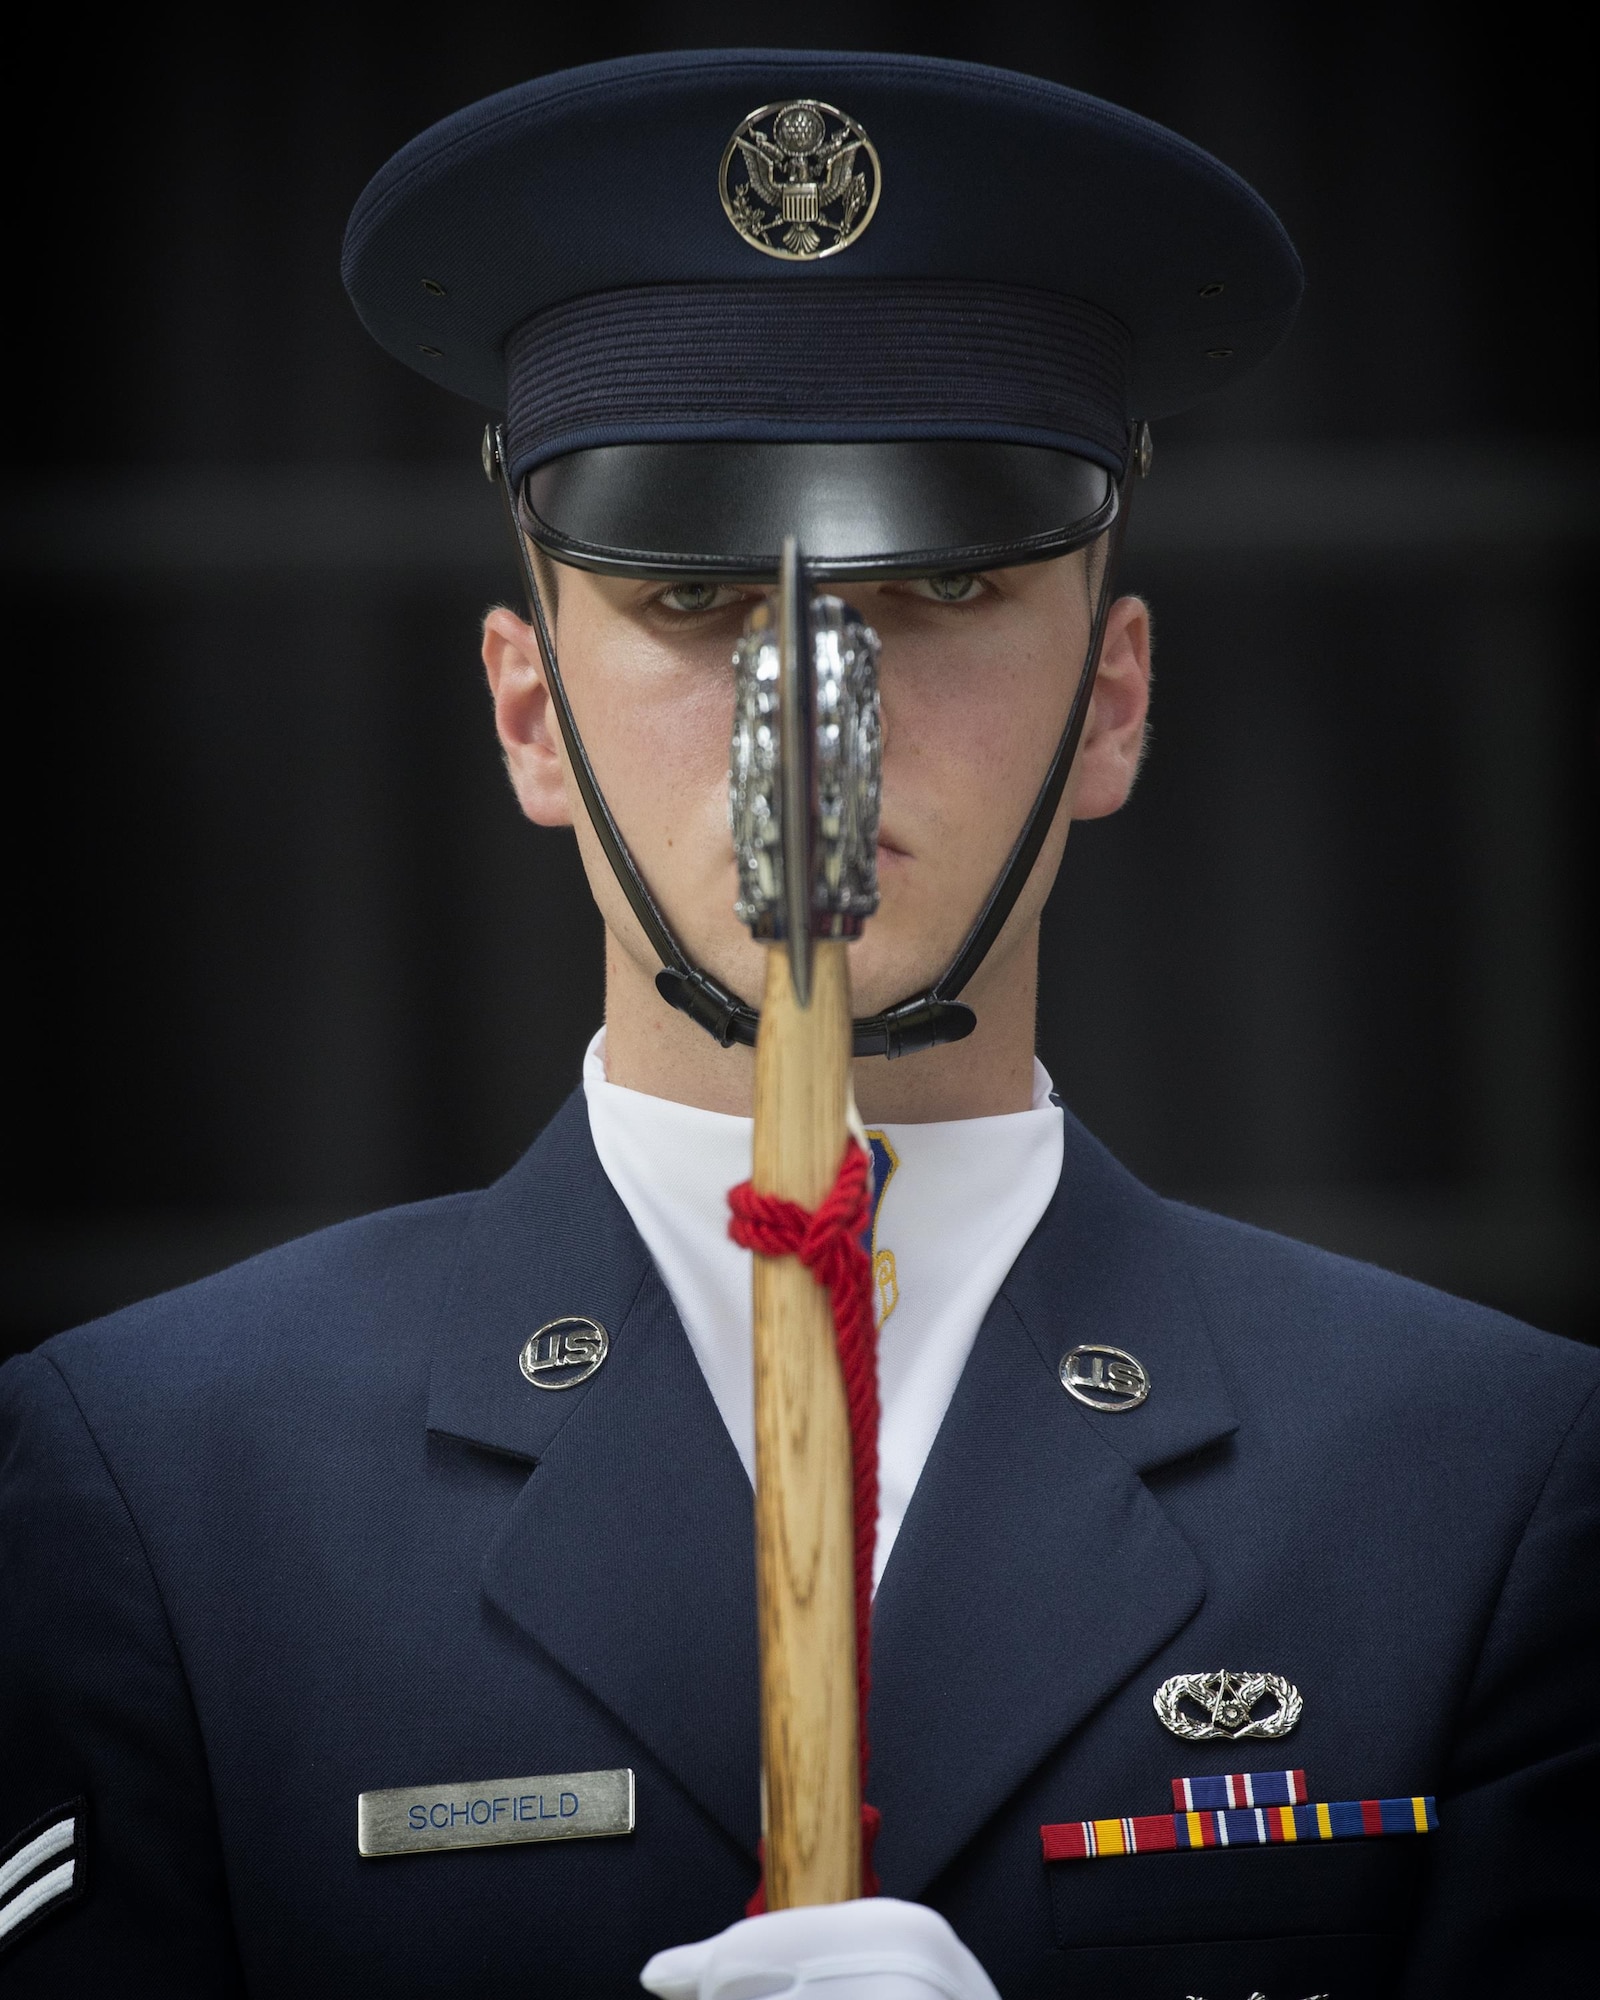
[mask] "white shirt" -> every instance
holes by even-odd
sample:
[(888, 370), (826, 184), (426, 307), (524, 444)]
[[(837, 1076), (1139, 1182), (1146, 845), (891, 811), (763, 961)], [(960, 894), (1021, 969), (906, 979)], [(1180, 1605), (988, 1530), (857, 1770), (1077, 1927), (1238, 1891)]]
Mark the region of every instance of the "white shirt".
[[(1063, 1123), (1047, 1072), (1035, 1061), (1033, 1104), (1027, 1112), (957, 1121), (869, 1127), (895, 1161), (879, 1202), (873, 1245), (880, 1326), (880, 1509), (873, 1582), (880, 1580), (915, 1488), (986, 1311), (1056, 1191), (1063, 1158)], [(754, 1467), (751, 1260), (728, 1236), (728, 1190), (751, 1175), (751, 1121), (626, 1089), (606, 1080), (603, 1029), (586, 1050), (583, 1076), (591, 1129), (599, 1160), (642, 1236), (675, 1305), (715, 1403), (749, 1477)]]

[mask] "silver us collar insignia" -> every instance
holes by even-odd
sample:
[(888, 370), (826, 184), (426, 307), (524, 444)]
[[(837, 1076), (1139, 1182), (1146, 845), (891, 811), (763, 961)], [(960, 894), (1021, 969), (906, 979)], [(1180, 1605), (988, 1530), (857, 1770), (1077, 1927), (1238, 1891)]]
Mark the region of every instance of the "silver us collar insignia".
[(744, 241), (765, 254), (791, 261), (813, 261), (836, 254), (860, 237), (875, 213), (882, 185), (877, 152), (859, 123), (835, 107), (815, 100), (794, 100), (762, 107), (745, 117), (727, 144), (719, 169), (719, 190), (726, 215)]
[(597, 1372), (609, 1353), (609, 1336), (601, 1323), (585, 1315), (568, 1315), (541, 1326), (524, 1345), (519, 1354), (519, 1367), (525, 1379), (535, 1387), (549, 1391), (562, 1391), (579, 1385)]
[[(1303, 1697), (1294, 1685), (1277, 1674), (1220, 1669), (1212, 1673), (1175, 1676), (1162, 1683), (1152, 1700), (1158, 1718), (1170, 1732), (1188, 1741), (1282, 1737), (1295, 1727), (1303, 1710)], [(1271, 1709), (1258, 1713), (1269, 1700)]]
[(634, 1772), (622, 1769), (406, 1787), (360, 1793), (358, 1800), (358, 1850), (362, 1858), (502, 1844), (630, 1834), (635, 1827)]

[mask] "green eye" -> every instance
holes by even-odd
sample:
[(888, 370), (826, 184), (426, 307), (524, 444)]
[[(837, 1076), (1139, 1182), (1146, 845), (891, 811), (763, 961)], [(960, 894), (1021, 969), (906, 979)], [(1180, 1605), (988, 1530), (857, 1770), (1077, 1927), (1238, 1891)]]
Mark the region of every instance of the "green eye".
[(712, 608), (721, 593), (722, 587), (707, 581), (688, 581), (670, 587), (662, 593), (659, 601), (670, 610), (687, 613), (701, 612)]
[(930, 594), (940, 602), (955, 603), (965, 602), (978, 593), (981, 587), (978, 577), (971, 573), (947, 573), (926, 578), (926, 583)]

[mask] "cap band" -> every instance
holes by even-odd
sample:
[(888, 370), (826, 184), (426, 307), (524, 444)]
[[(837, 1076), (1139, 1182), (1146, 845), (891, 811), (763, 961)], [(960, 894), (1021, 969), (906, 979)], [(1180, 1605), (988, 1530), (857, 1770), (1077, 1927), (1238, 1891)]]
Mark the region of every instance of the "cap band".
[(605, 445), (676, 441), (822, 442), (969, 439), (1044, 446), (1082, 456), (1120, 478), (1127, 450), (1130, 341), (1116, 319), (1084, 301), (1024, 288), (971, 281), (797, 278), (786, 281), (640, 287), (577, 298), (540, 313), (513, 331), (507, 342), (507, 463), (513, 485), (549, 459)]

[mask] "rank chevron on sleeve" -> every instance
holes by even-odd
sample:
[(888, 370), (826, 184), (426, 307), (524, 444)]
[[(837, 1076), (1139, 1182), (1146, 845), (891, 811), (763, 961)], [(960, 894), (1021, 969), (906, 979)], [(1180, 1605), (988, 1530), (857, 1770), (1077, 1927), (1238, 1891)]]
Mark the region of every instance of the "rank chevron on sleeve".
[(82, 1898), (86, 1885), (87, 1833), (87, 1803), (81, 1796), (43, 1815), (0, 1849), (0, 1952), (4, 1950), (62, 1907)]
[(1227, 1847), (1241, 1847), (1370, 1838), (1430, 1832), (1437, 1827), (1436, 1800), (1430, 1796), (1307, 1803), (1303, 1770), (1173, 1780), (1174, 1801), (1186, 1809), (1168, 1813), (1117, 1817), (1042, 1825), (1040, 1831), (1045, 1862)]

